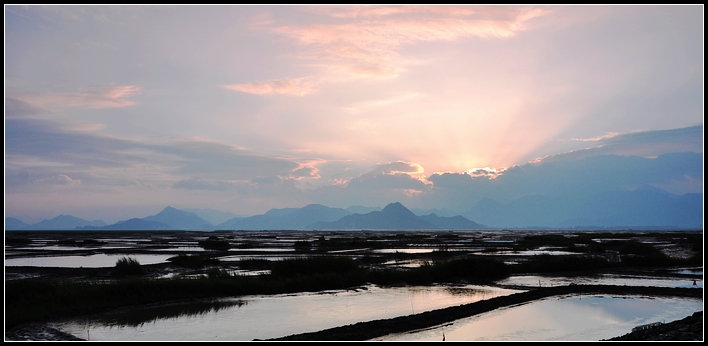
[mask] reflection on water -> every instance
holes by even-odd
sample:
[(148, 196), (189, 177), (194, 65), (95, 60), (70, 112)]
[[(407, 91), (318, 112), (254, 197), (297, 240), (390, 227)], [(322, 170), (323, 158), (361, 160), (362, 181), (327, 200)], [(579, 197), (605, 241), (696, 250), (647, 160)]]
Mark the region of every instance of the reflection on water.
[(101, 254), (103, 253), (84, 256), (61, 256), (41, 257), (17, 258), (5, 259), (5, 266), (24, 266), (47, 267), (78, 268), (80, 267), (89, 268), (114, 267), (118, 259), (122, 257), (128, 257), (135, 258), (141, 264), (153, 264), (166, 262), (168, 258), (174, 255), (156, 255), (134, 254), (127, 255), (123, 254)]
[(399, 248), (397, 249), (375, 249), (371, 251), (374, 253), (407, 253), (411, 254), (430, 253), (436, 250), (434, 249), (419, 248), (415, 249), (405, 248)]
[(102, 315), (98, 317), (89, 324), (87, 328), (92, 328), (94, 324), (98, 325), (115, 326), (130, 326), (135, 327), (142, 326), (146, 323), (161, 319), (177, 318), (187, 316), (194, 316), (206, 314), (212, 312), (217, 312), (225, 308), (240, 307), (248, 303), (242, 300), (224, 300), (222, 301), (196, 302), (185, 304), (175, 304), (163, 305), (140, 309), (130, 309), (125, 311)]
[(670, 277), (662, 278), (631, 275), (604, 274), (595, 276), (561, 277), (554, 277), (530, 275), (526, 275), (512, 276), (496, 282), (497, 284), (504, 285), (532, 287), (538, 287), (563, 286), (571, 284), (616, 285), (638, 286), (669, 287), (703, 288), (703, 280), (699, 278), (696, 279), (683, 277)]
[(702, 299), (592, 296), (580, 295), (558, 298), (550, 298), (518, 306), (500, 309), (487, 313), (462, 319), (440, 326), (416, 332), (397, 334), (375, 339), (379, 341), (440, 341), (444, 331), (446, 341), (597, 341), (623, 335), (630, 332), (633, 327), (652, 322), (669, 322), (683, 318), (703, 309)]
[(243, 341), (274, 338), (295, 334), (314, 331), (371, 320), (396, 317), (508, 295), (520, 291), (491, 287), (467, 285), (454, 288), (444, 287), (397, 287), (385, 288), (369, 286), (356, 290), (327, 291), (323, 293), (313, 293), (267, 296), (246, 296), (240, 298), (244, 304), (196, 315), (182, 315), (171, 318), (160, 318), (144, 324), (117, 325), (113, 324), (99, 324), (98, 320), (79, 320), (54, 325), (54, 327), (85, 339), (89, 328), (91, 340), (121, 341), (144, 340), (216, 341), (220, 340)]

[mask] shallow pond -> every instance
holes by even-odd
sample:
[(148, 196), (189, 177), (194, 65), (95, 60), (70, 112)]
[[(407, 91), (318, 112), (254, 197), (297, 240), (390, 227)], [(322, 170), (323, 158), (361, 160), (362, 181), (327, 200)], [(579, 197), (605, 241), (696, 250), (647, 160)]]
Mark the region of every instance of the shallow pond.
[(595, 276), (561, 277), (556, 277), (529, 275), (525, 275), (511, 276), (495, 283), (505, 285), (531, 287), (539, 287), (562, 286), (574, 284), (613, 285), (643, 286), (662, 287), (666, 287), (703, 288), (703, 280), (700, 278), (696, 279), (683, 277), (666, 277), (662, 278), (633, 275), (604, 274)]
[(90, 321), (78, 320), (53, 325), (54, 327), (82, 338), (90, 337), (90, 340), (121, 341), (216, 341), (220, 340), (243, 341), (273, 338), (325, 329), (365, 321), (389, 318), (423, 312), (446, 307), (470, 303), (499, 296), (512, 294), (520, 291), (493, 287), (468, 285), (456, 287), (435, 286), (431, 287), (401, 287), (383, 288), (375, 286), (367, 286), (363, 289), (330, 291), (318, 293), (265, 296), (248, 296), (222, 301), (228, 303), (226, 307), (220, 305), (199, 309), (184, 307), (181, 312), (158, 312), (154, 309), (143, 309), (143, 317), (136, 318), (135, 314), (141, 312), (134, 310), (122, 314), (111, 314), (111, 318), (97, 317)]
[(544, 299), (526, 304), (501, 309), (462, 319), (436, 327), (408, 333), (395, 334), (374, 339), (380, 341), (441, 341), (444, 333), (445, 341), (597, 341), (623, 335), (630, 332), (635, 326), (656, 322), (666, 323), (684, 318), (703, 309), (703, 303), (701, 299), (653, 298), (636, 296), (624, 297), (615, 297), (603, 295), (580, 295)]
[(15, 258), (5, 259), (5, 266), (24, 266), (47, 267), (77, 268), (81, 267), (88, 268), (114, 267), (119, 259), (123, 257), (135, 258), (141, 264), (153, 264), (167, 262), (167, 259), (175, 255), (166, 254), (160, 255), (132, 254), (128, 255), (124, 254), (94, 254), (86, 256), (79, 256), (75, 255), (67, 256), (35, 257)]

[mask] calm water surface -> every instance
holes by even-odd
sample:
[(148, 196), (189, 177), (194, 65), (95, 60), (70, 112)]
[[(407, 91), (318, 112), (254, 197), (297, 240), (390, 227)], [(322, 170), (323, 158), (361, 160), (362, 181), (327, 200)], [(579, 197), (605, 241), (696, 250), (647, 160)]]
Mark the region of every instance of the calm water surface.
[(48, 267), (77, 268), (81, 267), (88, 268), (115, 267), (117, 260), (123, 257), (128, 257), (137, 259), (140, 264), (153, 264), (167, 262), (167, 259), (175, 255), (163, 254), (152, 255), (144, 254), (101, 254), (103, 253), (84, 256), (73, 255), (69, 256), (35, 257), (15, 258), (5, 259), (5, 266), (25, 266)]
[(545, 299), (518, 306), (500, 309), (487, 313), (459, 320), (437, 327), (409, 333), (396, 334), (374, 339), (381, 341), (441, 341), (444, 332), (445, 341), (597, 341), (623, 335), (630, 332), (632, 328), (643, 324), (657, 322), (669, 322), (687, 317), (697, 311), (703, 311), (703, 302), (699, 299), (690, 299), (668, 298), (594, 296), (580, 295)]
[(396, 317), (508, 295), (519, 291), (485, 286), (437, 287), (406, 287), (384, 288), (368, 285), (365, 289), (342, 291), (329, 291), (324, 293), (265, 296), (246, 296), (238, 299), (238, 304), (218, 309), (203, 309), (197, 313), (173, 314), (169, 317), (164, 313), (145, 316), (140, 323), (133, 317), (114, 315), (111, 323), (93, 321), (77, 320), (53, 325), (57, 328), (82, 338), (90, 336), (90, 340), (119, 341), (171, 341), (216, 341), (221, 340), (244, 341), (273, 338), (325, 329), (365, 321)]
[(562, 277), (553, 277), (530, 275), (526, 275), (512, 276), (496, 282), (497, 284), (506, 285), (532, 287), (539, 287), (562, 286), (574, 284), (613, 285), (641, 286), (666, 287), (703, 288), (703, 280), (700, 278), (695, 279), (682, 277), (671, 277), (661, 278), (632, 275), (603, 274), (598, 276)]

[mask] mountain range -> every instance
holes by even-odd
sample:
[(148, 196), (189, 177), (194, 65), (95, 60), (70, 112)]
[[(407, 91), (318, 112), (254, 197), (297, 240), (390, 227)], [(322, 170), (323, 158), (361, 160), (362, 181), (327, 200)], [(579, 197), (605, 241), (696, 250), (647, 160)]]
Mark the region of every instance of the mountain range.
[(220, 223), (209, 222), (205, 218), (220, 220), (233, 214), (204, 209), (181, 210), (168, 206), (156, 215), (122, 221), (109, 225), (100, 220), (90, 221), (68, 215), (62, 215), (33, 224), (27, 224), (17, 218), (5, 217), (5, 230), (276, 230), (397, 229), (472, 229), (495, 228), (642, 228), (703, 229), (703, 193), (675, 195), (653, 186), (643, 186), (633, 191), (613, 191), (596, 194), (581, 200), (562, 196), (530, 195), (503, 204), (487, 197), (457, 215), (446, 209), (409, 209), (398, 202), (388, 204), (382, 209), (375, 207), (352, 206), (346, 209), (329, 207), (318, 204), (311, 204), (301, 208), (288, 208), (272, 209), (264, 214), (245, 217), (234, 217)]

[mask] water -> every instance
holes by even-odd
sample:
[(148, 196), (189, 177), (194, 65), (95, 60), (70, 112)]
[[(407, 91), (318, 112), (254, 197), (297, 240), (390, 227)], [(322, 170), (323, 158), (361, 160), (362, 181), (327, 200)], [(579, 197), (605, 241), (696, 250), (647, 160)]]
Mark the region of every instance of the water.
[(198, 313), (174, 313), (170, 316), (155, 314), (147, 310), (142, 322), (137, 323), (135, 318), (113, 314), (108, 323), (105, 318), (95, 318), (91, 321), (77, 320), (53, 325), (54, 327), (82, 338), (90, 334), (91, 340), (118, 341), (216, 341), (220, 340), (241, 341), (273, 338), (325, 329), (365, 321), (389, 318), (423, 312), (446, 307), (464, 304), (518, 292), (514, 290), (492, 287), (467, 285), (458, 287), (400, 287), (384, 288), (366, 285), (366, 289), (329, 291), (322, 293), (308, 293), (288, 295), (258, 296), (246, 296), (237, 298), (239, 303), (222, 309), (203, 309)]
[(81, 267), (88, 268), (114, 267), (118, 259), (125, 257), (135, 258), (141, 264), (154, 264), (167, 262), (167, 259), (174, 256), (169, 254), (163, 255), (158, 254), (154, 255), (148, 254), (132, 254), (128, 255), (122, 254), (104, 254), (100, 253), (86, 256), (80, 256), (76, 255), (66, 256), (36, 257), (15, 258), (5, 259), (5, 267), (16, 266), (56, 267), (69, 268), (77, 268)]
[[(314, 331), (365, 321), (408, 315), (513, 293), (519, 291), (494, 287), (466, 286), (454, 291), (444, 287), (411, 287), (385, 288), (368, 285), (366, 290), (348, 290), (269, 296), (247, 296), (206, 303), (162, 306), (129, 310), (58, 323), (53, 326), (79, 337), (107, 341), (242, 341), (273, 338)], [(637, 325), (659, 321), (669, 322), (702, 310), (702, 300), (686, 300), (669, 298), (623, 297), (595, 296), (556, 297), (498, 310), (449, 323), (427, 330), (388, 336), (376, 340), (395, 341), (440, 341), (444, 330), (447, 341), (467, 340), (530, 341), (596, 341), (626, 334)], [(204, 252), (202, 248), (194, 247), (195, 241), (175, 241), (169, 238), (169, 244), (151, 242), (146, 239), (127, 239), (141, 244), (134, 249), (148, 244), (153, 254), (96, 254), (104, 249), (129, 245), (123, 237), (100, 248), (59, 246), (47, 241), (33, 240), (33, 245), (7, 249), (5, 254), (33, 256), (32, 250), (42, 249), (57, 256), (5, 259), (5, 266), (72, 267), (114, 267), (117, 260), (123, 256), (136, 258), (141, 264), (161, 263), (175, 255), (163, 251)], [(703, 288), (702, 268), (677, 268), (673, 277), (648, 277), (636, 275), (603, 275), (583, 277), (549, 277), (533, 275), (513, 276), (497, 283), (517, 287), (542, 287), (576, 284), (630, 285)], [(309, 256), (292, 252), (294, 248), (279, 246), (300, 237), (271, 239), (269, 243), (257, 242), (257, 246), (245, 249), (232, 248), (222, 261), (235, 261), (255, 258), (274, 260)], [(428, 254), (437, 248), (426, 243), (426, 247), (397, 247), (367, 251), (378, 254), (404, 253), (409, 254)], [(534, 250), (511, 252), (502, 249), (494, 255), (504, 254), (512, 258), (546, 253), (560, 255), (568, 253), (550, 248), (538, 248)], [(420, 267), (420, 260), (389, 260), (384, 266)], [(363, 255), (365, 249), (348, 249), (330, 252), (355, 257)], [(87, 256), (62, 256), (60, 250), (86, 250)], [(236, 271), (244, 275), (264, 274), (268, 271)], [(681, 273), (698, 275), (695, 287), (692, 278), (680, 277)], [(513, 243), (513, 240), (495, 239), (484, 243)], [(478, 252), (483, 248), (469, 248), (469, 252)], [(171, 247), (164, 249), (151, 248), (162, 245)]]
[(512, 276), (496, 282), (497, 284), (504, 285), (531, 287), (537, 287), (564, 286), (572, 284), (614, 285), (665, 287), (703, 288), (703, 280), (700, 278), (695, 279), (682, 277), (670, 277), (662, 278), (634, 275), (603, 274), (595, 276), (561, 277), (554, 277), (530, 275), (524, 275)]
[(580, 295), (545, 299), (518, 306), (500, 309), (490, 312), (458, 320), (441, 326), (408, 333), (396, 334), (374, 339), (380, 341), (441, 341), (444, 332), (446, 341), (597, 341), (623, 335), (630, 332), (635, 326), (655, 322), (669, 322), (687, 317), (697, 311), (703, 311), (703, 302), (699, 299), (628, 297), (597, 296)]

